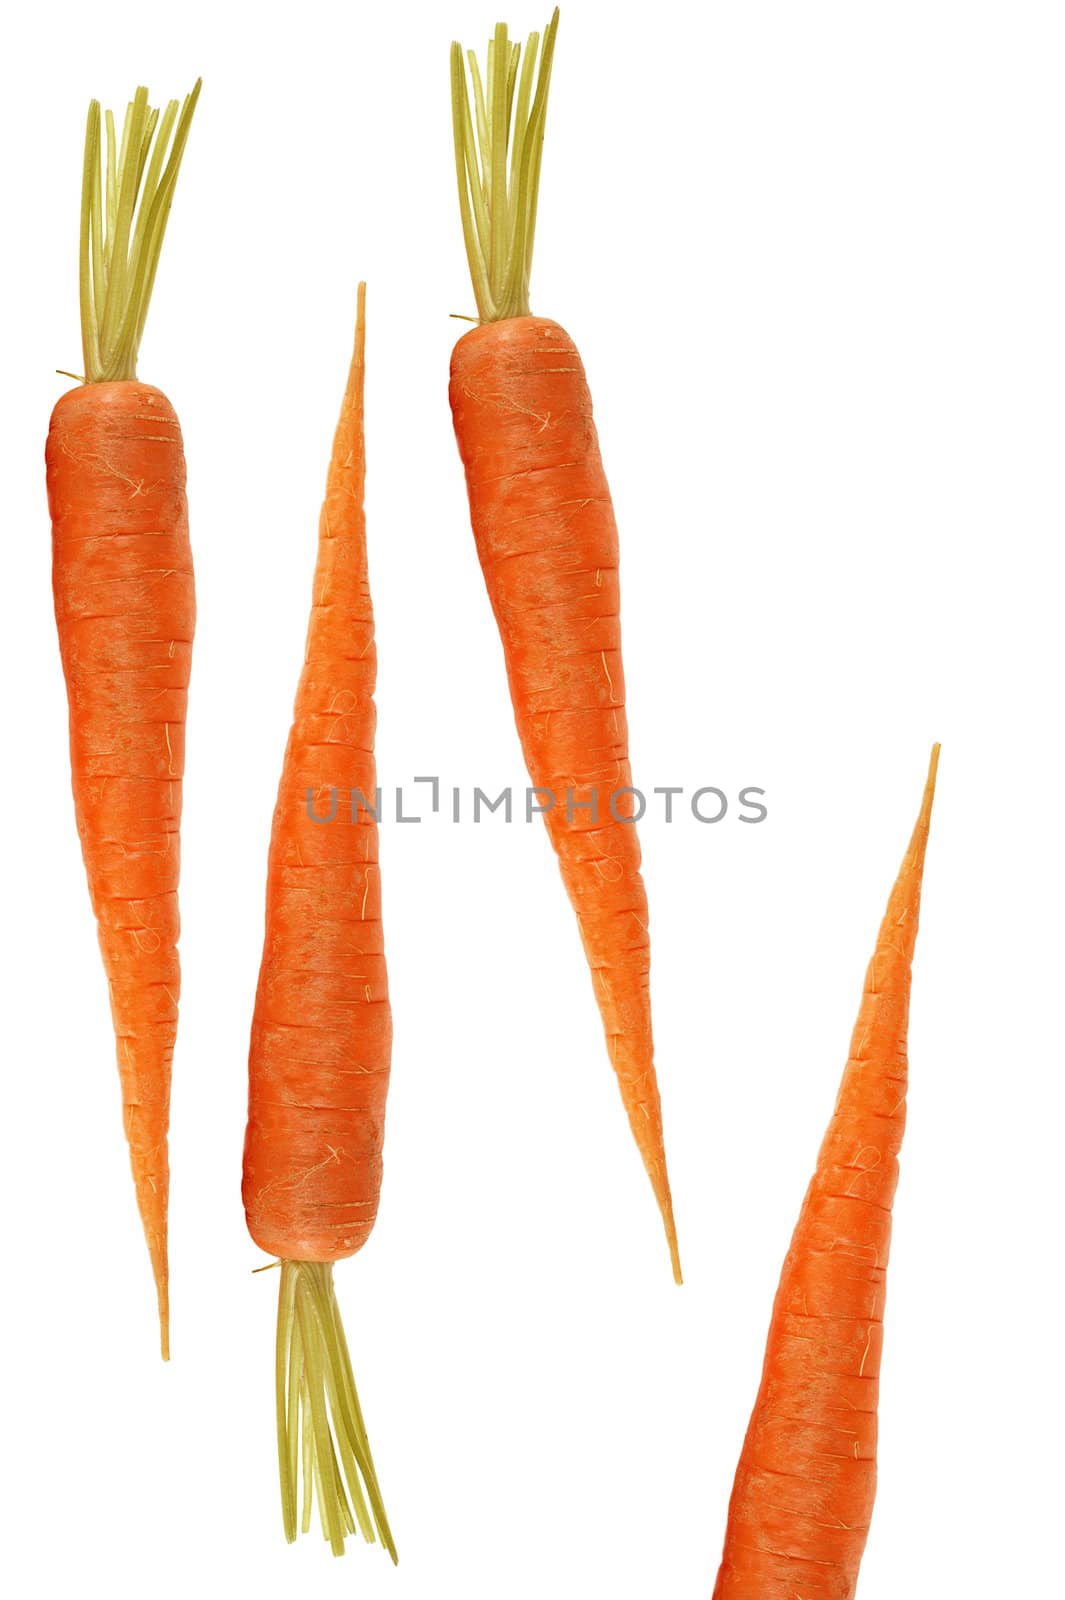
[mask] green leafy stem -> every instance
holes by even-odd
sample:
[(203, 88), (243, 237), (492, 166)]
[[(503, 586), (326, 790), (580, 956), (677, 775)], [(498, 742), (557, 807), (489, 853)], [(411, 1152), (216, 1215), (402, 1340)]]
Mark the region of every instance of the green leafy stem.
[(506, 23), (498, 23), (488, 49), (483, 79), (474, 51), (468, 51), (469, 83), (461, 44), (451, 44), (451, 85), (456, 166), (463, 233), (480, 321), (495, 321), (529, 314), (529, 287), (548, 93), (559, 13), (557, 7), (544, 33), (537, 72), (538, 32), (530, 34), (522, 63), (520, 45), (509, 40)]
[(317, 1501), (322, 1530), (335, 1556), (344, 1554), (344, 1538), (358, 1532), (370, 1543), (378, 1537), (395, 1563), (397, 1555), (380, 1491), (353, 1376), (349, 1352), (333, 1288), (332, 1264), (284, 1260), (281, 1265), (276, 1354), (277, 1431), (284, 1531), (289, 1542), (310, 1528), (313, 1498)]
[(127, 108), (119, 140), (112, 111), (101, 112), (99, 101), (90, 102), (85, 140), (80, 237), (80, 296), (85, 383), (135, 379), (137, 358), (181, 161), (201, 86), (199, 79), (182, 105), (172, 100), (162, 113), (148, 105), (148, 90), (139, 86)]

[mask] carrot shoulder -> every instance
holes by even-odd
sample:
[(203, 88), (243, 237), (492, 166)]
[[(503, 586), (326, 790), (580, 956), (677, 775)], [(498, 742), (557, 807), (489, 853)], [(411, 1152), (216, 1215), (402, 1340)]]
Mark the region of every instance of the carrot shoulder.
[(243, 1192), (248, 1228), (256, 1244), (281, 1260), (276, 1360), (277, 1429), (284, 1529), (289, 1541), (296, 1537), (300, 1473), (303, 1477), (303, 1531), (309, 1527), (312, 1489), (317, 1495), (323, 1531), (337, 1556), (356, 1528), (396, 1556), (361, 1413), (332, 1281), (332, 1264), (360, 1250), (375, 1222), (381, 1185), (385, 1105), (391, 1056), (391, 1017), (382, 933), (377, 825), (368, 808), (338, 809), (330, 822), (330, 796), (362, 794), (373, 804), (376, 658), (367, 566), (364, 510), (364, 286), (360, 285), (354, 354), (335, 438), (320, 521), (310, 625), (273, 821), (268, 864), (265, 940), (252, 1025)]
[(479, 558), (500, 635), (516, 724), (531, 782), (544, 793), (545, 822), (577, 920), (625, 1110), (661, 1213), (677, 1282), (680, 1268), (665, 1152), (651, 1022), (649, 917), (634, 812), (621, 647), (618, 536), (583, 366), (574, 342), (556, 322), (529, 314), (528, 291), (544, 123), (558, 12), (545, 31), (537, 74), (538, 35), (532, 34), (523, 60), (500, 23), (490, 47), (484, 84), (471, 52), (472, 111), (461, 47), (452, 47), (452, 88), (459, 199), (480, 324), (456, 343), (451, 362), (450, 399)]
[(911, 971), (939, 750), (933, 750), (920, 813), (881, 926), (835, 1107), (783, 1268), (772, 1314), (761, 1382), (736, 1473), (715, 1600), (793, 1600), (796, 1593), (822, 1600), (852, 1600), (875, 1498), (878, 1389), (892, 1208), (906, 1115), (907, 1033)]
[(100, 107), (93, 101), (88, 117), (82, 206), (81, 289), (85, 381), (60, 399), (52, 414), (46, 450), (47, 485), (52, 524), (54, 609), (68, 696), (72, 783), (77, 823), (108, 985), (116, 1039), (124, 1121), (137, 1199), (156, 1284), (162, 1354), (170, 1354), (167, 1231), (169, 1098), (180, 984), (177, 901), (185, 716), (195, 612), (182, 439), (177, 417), (163, 393), (136, 380), (136, 357), (180, 161), (199, 90), (198, 83), (181, 111), (173, 101), (159, 118), (140, 88), (128, 109), (119, 156), (113, 120), (107, 112), (105, 158)]

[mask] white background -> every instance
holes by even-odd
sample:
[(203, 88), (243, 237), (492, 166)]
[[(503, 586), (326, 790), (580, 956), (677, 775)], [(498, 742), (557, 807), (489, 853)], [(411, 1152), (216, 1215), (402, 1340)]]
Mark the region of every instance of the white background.
[[(646, 822), (659, 1070), (687, 1286), (674, 1289), (654, 1207), (625, 1126), (569, 910), (540, 826), (385, 825), (381, 847), (396, 1037), (382, 1213), (372, 1242), (336, 1275), (401, 1566), (356, 1543), (335, 1563), (317, 1535), (287, 1550), (279, 1528), (271, 1405), (275, 1281), (245, 1233), (239, 1191), (247, 1035), (259, 956), (267, 833), (304, 634), (320, 491), (350, 346), (356, 279), (368, 279), (369, 539), (380, 657), (380, 771), (387, 785), (427, 772), (467, 788), (524, 782), (495, 633), (473, 549), (446, 396), (449, 349), (472, 305), (457, 220), (447, 91), (450, 36), (482, 47), (496, 15), (479, 5), (73, 5), (24, 10), (5, 80), (3, 751), (5, 1063), (0, 1159), (4, 1220), (4, 1565), (21, 1595), (229, 1594), (387, 1597), (707, 1596), (716, 1570), (730, 1481), (756, 1383), (776, 1275), (833, 1097), (879, 916), (914, 817), (931, 740), (944, 741), (911, 1011), (911, 1116), (897, 1206), (883, 1373), (880, 1493), (860, 1596), (1048, 1594), (1060, 1565), (1061, 788), (1059, 659), (1065, 272), (1061, 12), (1050, 4), (565, 4), (551, 96), (532, 302), (575, 334), (586, 359), (622, 536), (625, 643), (636, 781), (767, 789), (765, 825)], [(139, 367), (172, 396), (184, 424), (200, 609), (189, 723), (182, 894), (184, 989), (173, 1098), (173, 1363), (157, 1362), (153, 1299), (123, 1146), (108, 1010), (69, 801), (64, 698), (51, 607), (42, 448), (59, 367), (78, 368), (76, 233), (85, 102), (178, 94), (205, 77)]]

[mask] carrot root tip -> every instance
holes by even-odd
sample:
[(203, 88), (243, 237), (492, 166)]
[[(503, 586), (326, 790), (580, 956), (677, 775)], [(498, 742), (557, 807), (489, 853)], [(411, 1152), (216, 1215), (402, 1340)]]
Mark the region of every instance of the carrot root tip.
[(169, 1268), (165, 1230), (161, 1235), (153, 1231), (149, 1233), (146, 1226), (150, 1259), (155, 1285), (161, 1358), (165, 1363), (170, 1361), (170, 1317)]
[(277, 1431), (283, 1521), (286, 1538), (291, 1544), (299, 1531), (309, 1532), (313, 1500), (317, 1500), (322, 1531), (335, 1556), (343, 1555), (345, 1537), (359, 1533), (370, 1544), (379, 1539), (395, 1564), (397, 1556), (376, 1476), (332, 1280), (332, 1264), (282, 1260), (276, 1352)]
[(667, 1187), (664, 1193), (659, 1192), (657, 1196), (669, 1251), (674, 1284), (683, 1285), (683, 1279), (676, 1228), (673, 1215), (672, 1201)]

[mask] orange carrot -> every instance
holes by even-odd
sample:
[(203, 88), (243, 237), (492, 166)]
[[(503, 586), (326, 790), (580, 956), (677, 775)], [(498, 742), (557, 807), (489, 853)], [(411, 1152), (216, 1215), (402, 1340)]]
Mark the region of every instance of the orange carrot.
[(376, 657), (367, 565), (364, 509), (364, 286), (359, 286), (355, 350), (327, 474), (306, 650), (273, 821), (268, 868), (265, 939), (251, 1037), (243, 1193), (249, 1231), (258, 1245), (281, 1260), (276, 1373), (279, 1464), (285, 1537), (295, 1539), (302, 1435), (303, 1531), (309, 1526), (312, 1485), (316, 1488), (323, 1531), (337, 1556), (356, 1527), (372, 1542), (375, 1528), (394, 1561), (396, 1555), (373, 1464), (332, 1285), (332, 1263), (355, 1254), (370, 1234), (377, 1212), (392, 1030), (382, 933), (377, 823), (367, 809), (329, 819), (339, 791), (373, 797)]
[(911, 971), (939, 749), (933, 748), (920, 814), (881, 926), (835, 1108), (784, 1264), (772, 1315), (761, 1383), (742, 1450), (730, 1504), (723, 1557), (714, 1592), (715, 1600), (849, 1600), (853, 1597), (875, 1497), (877, 1416), (885, 1279), (891, 1235), (891, 1213), (906, 1115), (908, 1017)]
[(458, 447), (465, 469), (474, 536), (502, 643), (517, 728), (531, 781), (545, 795), (545, 821), (577, 919), (622, 1100), (663, 1219), (675, 1277), (681, 1279), (654, 1058), (649, 986), (648, 909), (634, 818), (619, 617), (618, 537), (584, 370), (573, 342), (557, 323), (529, 314), (528, 290), (545, 113), (558, 16), (557, 9), (544, 34), (538, 76), (534, 72), (540, 36), (532, 35), (519, 73), (520, 50), (500, 23), (490, 46), (485, 84), (470, 52), (476, 122), (471, 114), (462, 49), (452, 45), (452, 91), (458, 183), (465, 239), (481, 325), (458, 341), (451, 360), (450, 398)]
[(95, 100), (89, 108), (82, 201), (81, 294), (85, 382), (61, 397), (52, 414), (46, 450), (47, 486), (53, 533), (53, 588), (62, 662), (68, 694), (72, 782), (78, 828), (108, 984), (117, 1045), (124, 1119), (138, 1204), (156, 1284), (162, 1355), (169, 1358), (167, 1229), (169, 1097), (180, 985), (177, 898), (185, 715), (195, 611), (182, 438), (175, 413), (163, 393), (136, 380), (136, 357), (180, 162), (199, 91), (199, 82), (180, 111), (174, 100), (159, 118), (141, 88), (128, 108), (118, 158), (112, 113), (106, 113), (106, 184), (102, 174), (101, 112)]

